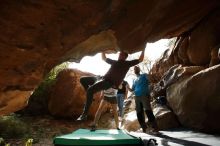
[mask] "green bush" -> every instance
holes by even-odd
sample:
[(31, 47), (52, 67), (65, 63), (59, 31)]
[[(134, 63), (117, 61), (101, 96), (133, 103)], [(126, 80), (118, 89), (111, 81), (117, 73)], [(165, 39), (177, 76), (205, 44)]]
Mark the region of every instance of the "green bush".
[(28, 134), (29, 130), (27, 125), (14, 115), (9, 115), (11, 116), (6, 116), (0, 117), (0, 137), (8, 139), (15, 138), (22, 138)]
[(68, 67), (68, 63), (66, 62), (65, 62), (61, 64), (52, 69), (48, 74), (45, 79), (34, 92), (32, 95), (32, 96), (43, 97), (47, 97), (48, 93), (49, 95), (49, 91), (48, 89), (55, 83), (56, 79), (57, 76), (59, 72)]

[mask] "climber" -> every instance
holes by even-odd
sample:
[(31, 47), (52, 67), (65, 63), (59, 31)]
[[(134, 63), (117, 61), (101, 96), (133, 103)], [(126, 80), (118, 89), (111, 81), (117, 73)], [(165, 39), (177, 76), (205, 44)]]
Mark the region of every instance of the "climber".
[(93, 94), (102, 90), (105, 90), (111, 87), (118, 88), (119, 85), (123, 80), (130, 67), (136, 65), (144, 60), (144, 53), (145, 49), (143, 49), (143, 50), (139, 58), (139, 59), (132, 60), (130, 61), (126, 61), (128, 54), (122, 50), (119, 54), (118, 60), (114, 60), (107, 58), (106, 57), (105, 52), (102, 52), (102, 59), (109, 64), (111, 64), (111, 66), (107, 73), (105, 74), (101, 80), (88, 87), (86, 95), (86, 101), (84, 106), (83, 111), (79, 118), (77, 120), (79, 121), (86, 120), (89, 109), (93, 100)]

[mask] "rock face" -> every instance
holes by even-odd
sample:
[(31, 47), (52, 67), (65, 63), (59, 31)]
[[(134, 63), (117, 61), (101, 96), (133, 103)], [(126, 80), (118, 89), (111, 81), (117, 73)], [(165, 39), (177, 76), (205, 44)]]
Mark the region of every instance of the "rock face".
[(31, 93), (30, 91), (23, 91), (15, 90), (12, 92), (8, 91), (1, 95), (0, 102), (0, 108), (1, 106), (0, 111), (1, 115), (7, 115), (9, 113), (14, 113), (12, 112), (17, 111), (24, 108), (28, 103), (29, 95), (30, 97)]
[(184, 66), (201, 66), (206, 67), (215, 65), (219, 63), (220, 63), (219, 59), (218, 58), (217, 52), (219, 48), (220, 40), (220, 20), (216, 18), (220, 18), (220, 9), (217, 9), (205, 17), (194, 27), (178, 37), (173, 47), (172, 47), (164, 53), (163, 57), (155, 64), (152, 70), (152, 74), (157, 74), (158, 78), (162, 78), (160, 77), (171, 67), (176, 64), (181, 64)]
[[(52, 92), (48, 102), (48, 108), (51, 115), (58, 117), (69, 118), (73, 118), (71, 119), (78, 117), (82, 112), (83, 106), (86, 99), (86, 93), (79, 81), (80, 77), (82, 76), (86, 76), (90, 75), (91, 76), (92, 74), (82, 72), (78, 70), (72, 69), (65, 69), (58, 74), (56, 83), (51, 91)], [(94, 117), (100, 102), (100, 94), (97, 93), (94, 97), (94, 100), (92, 104), (90, 109), (89, 116), (90, 116)]]
[[(213, 44), (212, 40), (219, 37), (215, 37), (219, 34), (219, 24), (215, 22), (219, 20), (218, 14), (214, 10), (219, 7), (219, 0), (210, 0), (159, 1), (144, 0), (134, 1), (126, 0), (122, 1), (112, 0), (113, 1), (106, 0), (86, 1), (77, 0), (73, 2), (60, 0), (50, 1), (45, 1), (41, 0), (37, 1), (15, 1), (1, 0), (0, 7), (0, 66), (0, 99), (4, 100), (8, 93), (11, 95), (16, 95), (16, 93), (23, 94), (24, 98), (28, 98), (27, 92), (31, 92), (39, 85), (46, 73), (57, 64), (70, 59), (77, 61), (85, 55), (89, 55), (113, 47), (130, 52), (134, 52), (142, 49), (146, 42), (153, 42), (163, 38), (168, 38), (178, 36), (196, 26), (202, 19), (205, 25), (199, 25), (198, 31), (193, 33), (191, 40), (196, 40), (199, 44), (191, 45), (190, 49), (187, 51), (189, 59), (192, 63), (205, 64), (209, 59), (206, 54), (209, 49), (208, 45)], [(205, 52), (199, 59), (193, 54), (197, 54), (197, 50)], [(200, 44), (201, 35), (203, 40), (211, 40), (206, 45)], [(4, 113), (4, 114), (18, 110), (16, 108)], [(0, 111), (6, 106), (0, 104)], [(213, 29), (205, 29), (210, 27), (214, 25)], [(211, 15), (210, 19), (203, 19)], [(10, 99), (17, 98), (13, 96)], [(0, 112), (1, 116), (4, 112)]]
[(154, 105), (152, 109), (153, 109), (153, 112), (155, 115), (159, 129), (164, 130), (166, 130), (172, 128), (176, 128), (180, 126), (178, 120), (176, 116), (170, 108), (167, 107), (169, 106), (157, 104), (152, 104)]
[[(220, 131), (218, 124), (220, 119), (216, 116), (220, 110), (219, 105), (219, 93), (220, 86), (215, 82), (219, 80), (218, 78), (219, 70), (215, 65), (218, 65), (220, 62), (220, 58), (218, 58), (218, 53), (220, 42), (220, 29), (219, 27), (220, 23), (219, 19), (216, 18), (220, 16), (220, 9), (215, 9), (200, 21), (193, 27), (187, 31), (177, 37), (176, 41), (170, 49), (164, 52), (163, 57), (156, 63), (151, 71), (154, 76), (156, 85), (155, 87), (154, 94), (155, 96), (160, 95), (166, 96), (169, 102), (171, 107), (174, 111), (178, 118), (181, 124), (187, 127), (193, 128), (204, 131), (208, 132), (212, 132), (219, 133)], [(169, 73), (166, 75), (167, 71)], [(213, 85), (214, 87), (210, 89)]]
[[(156, 102), (151, 102), (153, 112), (156, 118), (156, 119), (159, 129), (164, 130), (171, 128), (175, 128), (179, 127), (179, 124), (177, 119), (176, 118), (175, 114), (165, 105), (164, 106), (154, 103)], [(133, 99), (132, 102), (129, 107), (125, 107), (128, 108), (130, 108), (130, 110), (129, 112), (125, 114), (125, 119), (123, 123), (123, 128), (124, 128), (129, 131), (138, 131), (136, 130), (140, 129), (140, 125), (137, 119), (137, 117), (135, 109), (135, 104)], [(147, 120), (147, 117), (146, 118)]]
[(191, 76), (178, 81), (172, 85), (167, 89), (167, 98), (171, 106), (178, 118), (182, 125), (188, 127), (197, 129), (208, 132), (214, 132), (218, 133), (220, 130), (219, 121), (220, 123), (220, 117), (218, 116), (220, 111), (220, 88), (219, 84), (220, 80), (219, 73), (220, 75), (220, 65), (217, 65), (210, 68), (201, 71)]

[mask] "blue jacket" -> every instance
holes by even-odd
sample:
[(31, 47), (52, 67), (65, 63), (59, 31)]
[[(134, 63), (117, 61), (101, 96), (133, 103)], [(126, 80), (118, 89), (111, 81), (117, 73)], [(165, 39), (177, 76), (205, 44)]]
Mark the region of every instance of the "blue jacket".
[(132, 88), (133, 92), (134, 90), (135, 96), (148, 96), (149, 94), (149, 89), (148, 85), (149, 87), (148, 77), (146, 73), (142, 74), (140, 74), (137, 78), (136, 80), (135, 78)]

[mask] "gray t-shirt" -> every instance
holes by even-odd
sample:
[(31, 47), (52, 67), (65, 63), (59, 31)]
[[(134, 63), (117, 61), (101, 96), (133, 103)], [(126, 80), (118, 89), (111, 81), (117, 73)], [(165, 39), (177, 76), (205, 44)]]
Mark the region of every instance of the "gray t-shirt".
[(108, 89), (103, 91), (104, 96), (109, 97), (115, 97), (117, 93), (117, 89), (111, 88)]

